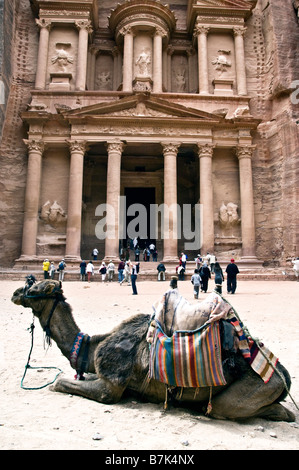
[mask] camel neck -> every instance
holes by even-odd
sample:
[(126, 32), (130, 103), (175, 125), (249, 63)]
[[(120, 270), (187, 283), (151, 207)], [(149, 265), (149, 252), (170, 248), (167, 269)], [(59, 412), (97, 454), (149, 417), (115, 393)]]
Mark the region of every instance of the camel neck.
[(53, 301), (49, 302), (40, 318), (40, 322), (43, 329), (57, 345), (63, 355), (69, 359), (75, 338), (80, 331), (73, 318), (69, 305), (63, 300), (59, 300), (53, 299)]

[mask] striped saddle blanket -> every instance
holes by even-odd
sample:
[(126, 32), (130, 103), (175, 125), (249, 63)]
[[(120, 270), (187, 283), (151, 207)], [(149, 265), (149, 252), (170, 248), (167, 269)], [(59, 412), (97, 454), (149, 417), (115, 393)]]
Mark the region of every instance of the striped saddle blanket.
[(242, 322), (240, 321), (232, 314), (227, 320), (232, 324), (236, 331), (238, 335), (239, 339), (239, 349), (245, 360), (249, 363), (252, 368), (262, 379), (266, 383), (268, 383), (274, 372), (276, 366), (278, 362), (278, 358), (261, 342), (258, 343), (251, 338), (246, 336), (244, 331)]
[(192, 331), (175, 331), (173, 335), (169, 338), (162, 330), (161, 325), (157, 322), (152, 344), (150, 350), (150, 356), (149, 377), (172, 386), (187, 387), (195, 387), (216, 386), (225, 385), (226, 381), (223, 373), (221, 355), (221, 344), (219, 326), (219, 322), (215, 322), (207, 327)]

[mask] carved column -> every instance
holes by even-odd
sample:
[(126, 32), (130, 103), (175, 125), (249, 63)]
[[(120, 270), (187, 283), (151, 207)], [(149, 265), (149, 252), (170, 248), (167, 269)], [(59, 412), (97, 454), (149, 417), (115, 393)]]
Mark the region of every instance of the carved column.
[(165, 208), (164, 215), (164, 241), (164, 258), (163, 256), (164, 261), (172, 261), (178, 259), (178, 243), (177, 236), (178, 238), (177, 215), (177, 155), (180, 143), (172, 143), (168, 142), (163, 144), (162, 142), (164, 159), (164, 204)]
[(115, 260), (119, 259), (119, 201), (121, 177), (121, 158), (124, 145), (121, 141), (107, 142), (108, 157), (107, 174), (107, 194), (106, 198), (107, 212), (106, 218), (107, 224), (107, 235), (105, 241), (105, 259), (109, 259)]
[(75, 23), (79, 31), (78, 49), (77, 60), (76, 88), (76, 90), (84, 91), (86, 87), (87, 62), (88, 46), (88, 34), (92, 32), (91, 23), (89, 20), (84, 20), (80, 21), (76, 21)]
[(156, 28), (154, 35), (153, 50), (154, 48), (153, 67), (153, 92), (160, 93), (162, 92), (162, 69), (163, 71), (162, 64), (162, 39), (165, 35), (164, 31), (160, 28)]
[(124, 41), (123, 64), (123, 91), (132, 92), (133, 70), (133, 33), (130, 27), (124, 27), (121, 32), (124, 36)]
[(174, 51), (173, 48), (174, 47), (168, 46), (167, 51), (167, 75), (166, 79), (167, 87), (167, 91), (170, 92), (172, 91), (172, 56)]
[(49, 34), (51, 27), (51, 21), (43, 19), (36, 19), (36, 22), (40, 29), (39, 44), (38, 55), (36, 76), (35, 87), (37, 89), (45, 89), (47, 68), (48, 54), (49, 38)]
[(252, 154), (255, 146), (248, 145), (237, 147), (237, 154), (239, 161), (240, 196), (241, 198), (241, 222), (242, 244), (242, 256), (251, 258), (256, 256), (255, 235), (254, 201), (253, 194), (252, 164)]
[(196, 24), (194, 34), (197, 35), (198, 41), (198, 60), (199, 82), (199, 94), (209, 94), (208, 71), (208, 64), (207, 41), (207, 36), (210, 28), (207, 26)]
[(85, 141), (69, 141), (70, 151), (71, 155), (70, 160), (70, 172), (69, 179), (68, 202), (67, 232), (66, 235), (66, 252), (65, 254), (66, 258), (73, 260), (80, 259), (81, 231), (82, 203), (83, 176), (84, 162), (84, 156), (86, 149), (86, 145)]
[(95, 78), (96, 64), (96, 57), (98, 52), (98, 48), (96, 46), (92, 45), (90, 48), (89, 53), (90, 51), (89, 58), (89, 68), (88, 66), (89, 71), (89, 75), (88, 79), (89, 87), (90, 90), (95, 90), (95, 82), (96, 76)]
[(22, 257), (27, 257), (31, 258), (36, 256), (36, 242), (38, 227), (38, 215), (41, 179), (42, 156), (44, 149), (44, 145), (43, 141), (28, 140), (24, 140), (28, 147), (28, 161), (24, 213), (23, 233), (22, 244)]
[(237, 79), (237, 85), (238, 95), (247, 95), (246, 72), (245, 62), (244, 43), (244, 35), (247, 28), (245, 27), (233, 27), (234, 34), (235, 48), (236, 71)]
[(198, 144), (200, 164), (200, 203), (202, 204), (203, 224), (203, 241), (201, 250), (202, 254), (214, 251), (214, 215), (213, 192), (212, 164), (213, 150), (214, 146), (210, 144), (206, 144), (204, 145)]

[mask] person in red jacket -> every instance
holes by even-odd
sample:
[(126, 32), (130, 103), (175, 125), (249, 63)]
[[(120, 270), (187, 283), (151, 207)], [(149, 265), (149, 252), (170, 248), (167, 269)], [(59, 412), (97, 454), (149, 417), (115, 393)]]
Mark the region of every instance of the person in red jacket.
[(234, 259), (231, 259), (231, 262), (227, 265), (226, 269), (227, 277), (227, 292), (233, 294), (235, 293), (237, 285), (237, 275), (239, 272), (238, 266), (235, 263)]

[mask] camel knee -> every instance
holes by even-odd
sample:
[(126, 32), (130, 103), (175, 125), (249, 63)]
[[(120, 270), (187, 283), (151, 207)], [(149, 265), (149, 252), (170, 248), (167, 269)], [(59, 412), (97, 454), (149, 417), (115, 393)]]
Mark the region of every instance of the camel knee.
[(101, 403), (110, 404), (117, 403), (121, 398), (125, 388), (115, 386), (106, 381), (99, 378), (95, 380), (90, 380), (82, 381), (59, 378), (55, 384), (51, 389), (56, 392), (64, 393), (81, 396)]

